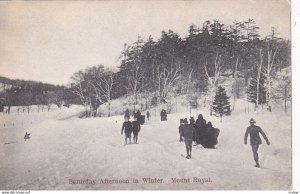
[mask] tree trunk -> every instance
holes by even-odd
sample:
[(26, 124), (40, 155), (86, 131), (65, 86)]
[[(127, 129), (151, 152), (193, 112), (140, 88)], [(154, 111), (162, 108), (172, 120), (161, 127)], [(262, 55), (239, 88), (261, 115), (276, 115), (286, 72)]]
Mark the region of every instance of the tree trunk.
[(287, 103), (286, 105), (287, 99), (287, 86), (285, 86), (284, 95), (284, 100), (285, 108), (285, 112), (287, 112)]
[(110, 111), (111, 107), (111, 102), (109, 100), (108, 105), (108, 117), (112, 116), (111, 115)]

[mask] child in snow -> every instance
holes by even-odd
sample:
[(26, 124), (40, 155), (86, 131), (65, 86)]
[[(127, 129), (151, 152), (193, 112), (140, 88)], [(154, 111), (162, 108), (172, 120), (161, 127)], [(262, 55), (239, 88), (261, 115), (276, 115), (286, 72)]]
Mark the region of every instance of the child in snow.
[(141, 129), (140, 123), (139, 123), (137, 118), (134, 118), (134, 122), (133, 120), (132, 125), (133, 136), (134, 134), (133, 139), (134, 143), (137, 144), (138, 136), (139, 131), (140, 133), (140, 127)]
[(125, 133), (125, 145), (127, 145), (127, 139), (129, 139), (129, 143), (131, 144), (131, 139), (132, 127), (132, 123), (130, 122), (128, 117), (125, 117), (125, 121), (122, 126), (121, 133), (122, 136), (123, 134), (123, 130)]
[(184, 120), (184, 124), (182, 126), (181, 135), (180, 139), (182, 140), (182, 136), (183, 137), (185, 142), (187, 154), (186, 158), (189, 159), (191, 158), (192, 146), (192, 144), (193, 138), (195, 134), (195, 130), (193, 126), (188, 124), (188, 122), (186, 118)]
[(259, 146), (262, 142), (259, 133), (262, 135), (265, 140), (268, 146), (270, 143), (266, 135), (260, 127), (255, 125), (256, 122), (252, 117), (249, 122), (250, 122), (250, 126), (247, 129), (244, 138), (244, 143), (247, 144), (247, 139), (249, 134), (250, 136), (250, 142), (252, 149), (254, 159), (256, 163), (255, 167), (260, 168), (258, 153), (257, 154)]

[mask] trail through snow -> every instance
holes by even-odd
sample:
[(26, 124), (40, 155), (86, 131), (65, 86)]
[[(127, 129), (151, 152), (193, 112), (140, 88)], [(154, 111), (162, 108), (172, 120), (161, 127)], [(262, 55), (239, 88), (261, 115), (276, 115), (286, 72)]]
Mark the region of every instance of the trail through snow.
[[(70, 111), (69, 110), (32, 124), (19, 125), (0, 128), (1, 135), (0, 156), (0, 189), (98, 189), (203, 189), (207, 190), (216, 189), (274, 189), (289, 189), (291, 185), (291, 133), (290, 114), (278, 112), (259, 112), (246, 114), (242, 111), (233, 112), (232, 116), (223, 118), (222, 124), (218, 118), (209, 116), (208, 111), (200, 110), (193, 113), (196, 119), (198, 114), (202, 113), (205, 119), (212, 122), (214, 126), (220, 129), (219, 143), (216, 149), (205, 149), (200, 146), (193, 146), (192, 159), (188, 160), (180, 156), (186, 154), (184, 143), (179, 142), (178, 126), (180, 118), (189, 116), (188, 112), (168, 115), (168, 121), (162, 123), (158, 117), (153, 117), (142, 126), (139, 136), (138, 144), (131, 144), (124, 147), (124, 136), (120, 134), (123, 120), (123, 116), (116, 116), (109, 118), (96, 118), (80, 119), (74, 116), (78, 110)], [(270, 139), (271, 146), (267, 146), (264, 141), (260, 147), (259, 153), (262, 169), (253, 168), (254, 163), (250, 146), (243, 143), (244, 134), (250, 117), (254, 117)], [(131, 183), (132, 178), (138, 179), (140, 183), (122, 184), (70, 184), (69, 179), (81, 179), (98, 180), (107, 178), (129, 179)], [(144, 184), (142, 178), (162, 178), (164, 183)], [(190, 178), (191, 183), (172, 183), (171, 178)], [(212, 182), (198, 183), (192, 182), (194, 177), (208, 179)], [(26, 131), (31, 133), (31, 139), (25, 142), (23, 138)], [(11, 115), (10, 120), (20, 120), (17, 115)]]

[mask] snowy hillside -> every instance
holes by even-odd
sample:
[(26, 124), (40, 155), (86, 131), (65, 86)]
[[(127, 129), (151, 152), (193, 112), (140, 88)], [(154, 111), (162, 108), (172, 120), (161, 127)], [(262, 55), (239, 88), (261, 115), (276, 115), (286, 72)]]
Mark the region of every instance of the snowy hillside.
[[(158, 114), (152, 113), (151, 120), (142, 126), (139, 136), (139, 143), (124, 146), (124, 137), (120, 133), (123, 120), (123, 116), (114, 116), (110, 118), (92, 118), (80, 119), (74, 116), (80, 112), (80, 107), (71, 107), (70, 109), (56, 110), (51, 113), (38, 114), (40, 119), (34, 119), (34, 114), (21, 114), (13, 113), (9, 115), (0, 115), (1, 121), (6, 120), (15, 121), (15, 126), (0, 126), (0, 133), (1, 142), (0, 149), (1, 158), (0, 165), (0, 189), (116, 189), (257, 189), (290, 189), (292, 180), (291, 173), (291, 115), (278, 110), (271, 113), (264, 111), (245, 113), (243, 101), (236, 101), (237, 107), (230, 117), (224, 117), (221, 124), (218, 117), (210, 117), (207, 109), (193, 110), (192, 114), (196, 117), (200, 112), (207, 121), (212, 121), (214, 126), (220, 129), (219, 143), (216, 149), (205, 149), (200, 146), (193, 146), (192, 159), (188, 160), (181, 156), (186, 154), (184, 143), (179, 142), (178, 127), (180, 118), (189, 117), (188, 109), (176, 114), (168, 114), (168, 122), (161, 122)], [(268, 147), (264, 141), (259, 150), (261, 169), (254, 168), (251, 146), (243, 144), (243, 140), (245, 131), (251, 117), (255, 118), (258, 125), (262, 127), (271, 143)], [(117, 184), (101, 184), (100, 179), (129, 179), (130, 184), (121, 183)], [(148, 184), (143, 182), (142, 178), (156, 178), (163, 179), (163, 183)], [(172, 183), (171, 178), (190, 178), (191, 183)], [(71, 184), (70, 180), (77, 180), (89, 179), (89, 184)], [(193, 176), (211, 182), (193, 183)], [(31, 137), (27, 142), (23, 139), (25, 132), (31, 133)], [(18, 123), (20, 120), (29, 122), (32, 118), (37, 122), (22, 124)], [(139, 183), (132, 183), (132, 178), (139, 179)]]

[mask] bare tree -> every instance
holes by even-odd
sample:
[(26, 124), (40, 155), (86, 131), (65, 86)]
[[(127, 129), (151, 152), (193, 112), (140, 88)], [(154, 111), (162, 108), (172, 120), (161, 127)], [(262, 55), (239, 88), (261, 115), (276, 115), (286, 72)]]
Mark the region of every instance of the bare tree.
[(90, 84), (88, 84), (88, 79), (87, 81), (83, 71), (77, 71), (71, 78), (71, 79), (73, 83), (71, 84), (73, 91), (73, 93), (77, 95), (80, 99), (82, 104), (85, 108), (86, 115), (87, 117), (88, 107), (90, 106), (90, 102), (91, 102), (88, 90), (88, 86), (89, 88)]
[(256, 103), (255, 107), (257, 108), (259, 104), (260, 88), (260, 82), (262, 73), (263, 61), (263, 55), (262, 48), (259, 48), (259, 56), (258, 54), (259, 59), (256, 62), (257, 69), (256, 84)]
[(180, 78), (181, 67), (180, 64), (175, 64), (177, 65), (172, 65), (168, 68), (161, 65), (156, 67), (157, 77), (156, 82), (157, 84), (159, 95), (162, 99), (164, 99), (166, 98), (169, 91), (177, 80), (181, 79)]
[[(211, 76), (207, 68), (207, 65), (204, 66), (205, 73), (207, 77), (209, 85), (210, 91), (210, 102), (208, 103), (212, 103), (214, 94), (220, 77), (222, 68), (224, 64), (224, 58), (222, 54), (219, 54), (219, 52), (217, 52), (214, 58), (212, 68), (213, 66), (213, 70)], [(211, 113), (212, 115), (212, 112)]]
[(102, 93), (104, 97), (108, 103), (108, 117), (110, 117), (111, 113), (110, 114), (111, 98), (111, 94), (113, 87), (115, 83), (114, 75), (113, 72), (109, 71), (103, 73), (103, 76), (100, 77), (101, 84), (99, 86), (100, 90)]
[(263, 73), (266, 78), (266, 86), (267, 84), (266, 91), (266, 100), (268, 107), (269, 105), (269, 110), (271, 110), (270, 107), (270, 99), (272, 92), (272, 74), (274, 71), (274, 62), (277, 56), (278, 51), (279, 47), (276, 43), (276, 36), (275, 38), (276, 33), (276, 29), (272, 27), (272, 31), (270, 37), (267, 37), (266, 40), (267, 45), (266, 49), (267, 61), (266, 66), (263, 67)]

